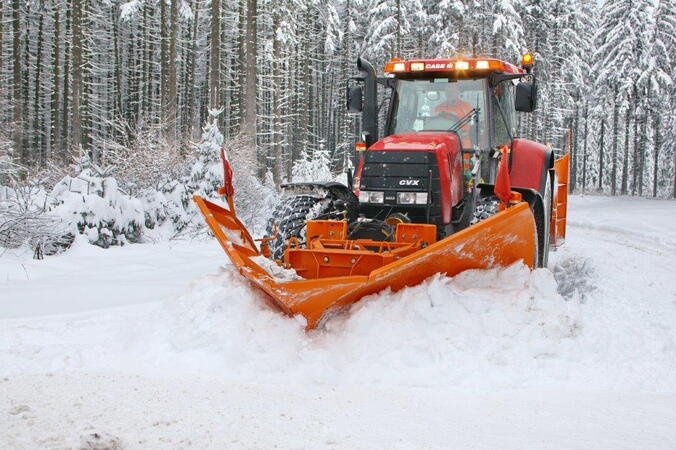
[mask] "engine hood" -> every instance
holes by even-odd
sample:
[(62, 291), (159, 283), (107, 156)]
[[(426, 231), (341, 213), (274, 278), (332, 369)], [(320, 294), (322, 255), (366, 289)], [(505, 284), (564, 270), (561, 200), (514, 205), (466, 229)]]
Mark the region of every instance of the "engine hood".
[(460, 148), (460, 142), (457, 134), (450, 132), (410, 132), (408, 133), (394, 134), (381, 139), (372, 145), (368, 150), (385, 151), (391, 150), (394, 151), (402, 150), (419, 151), (438, 151), (445, 148), (451, 151), (455, 150), (457, 152)]

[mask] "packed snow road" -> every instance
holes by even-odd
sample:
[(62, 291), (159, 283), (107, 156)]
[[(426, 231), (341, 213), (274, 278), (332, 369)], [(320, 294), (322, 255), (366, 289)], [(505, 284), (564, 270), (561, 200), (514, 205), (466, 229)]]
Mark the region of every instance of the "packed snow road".
[(216, 242), (181, 242), (103, 250), (81, 243), (67, 254), (33, 262), (28, 254), (5, 253), (0, 259), (0, 440), (11, 448), (116, 446), (123, 448), (323, 447), (354, 448), (479, 447), (672, 448), (676, 440), (676, 307), (676, 202), (573, 196), (567, 244), (550, 258), (550, 270), (529, 271), (522, 265), (482, 272), (469, 271), (452, 278), (435, 276), (419, 286), (396, 293), (381, 293), (356, 304), (348, 315), (335, 318), (322, 330), (305, 334), (301, 322), (267, 309), (263, 298), (230, 269)]

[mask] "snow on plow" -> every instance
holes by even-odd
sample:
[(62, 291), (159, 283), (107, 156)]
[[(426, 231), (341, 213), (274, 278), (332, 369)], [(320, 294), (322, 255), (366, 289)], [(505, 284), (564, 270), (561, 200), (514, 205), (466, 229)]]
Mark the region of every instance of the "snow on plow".
[(308, 330), (314, 328), (331, 315), (347, 307), (364, 296), (389, 288), (394, 291), (418, 284), (438, 272), (452, 276), (469, 269), (484, 269), (508, 265), (521, 259), (532, 269), (536, 252), (536, 225), (528, 202), (519, 202), (493, 216), (436, 242), (434, 225), (398, 223), (394, 242), (381, 242), (365, 239), (345, 240), (347, 222), (335, 221), (308, 221), (307, 243), (304, 249), (291, 244), (285, 253), (283, 267), (294, 270), (300, 276), (289, 281), (275, 276), (261, 264), (265, 252), (259, 249), (249, 233), (234, 213), (199, 196), (193, 196), (194, 200), (200, 209), (213, 233), (241, 275), (265, 292), (275, 305), (285, 313), (291, 315), (300, 314), (306, 318)]

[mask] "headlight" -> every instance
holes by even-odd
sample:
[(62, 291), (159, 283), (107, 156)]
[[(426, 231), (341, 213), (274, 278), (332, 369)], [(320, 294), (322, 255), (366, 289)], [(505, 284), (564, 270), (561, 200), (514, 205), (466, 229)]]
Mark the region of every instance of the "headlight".
[(416, 199), (416, 193), (410, 192), (399, 192), (397, 195), (397, 203), (402, 204), (414, 204)]
[(360, 191), (359, 198), (360, 203), (384, 203), (384, 192), (380, 191)]
[(397, 203), (402, 204), (427, 204), (428, 200), (428, 193), (423, 193), (417, 192), (419, 193), (409, 192), (399, 192), (397, 195)]
[(384, 192), (380, 191), (382, 192), (374, 191), (376, 192), (370, 192), (369, 198), (369, 202), (372, 203), (384, 203)]

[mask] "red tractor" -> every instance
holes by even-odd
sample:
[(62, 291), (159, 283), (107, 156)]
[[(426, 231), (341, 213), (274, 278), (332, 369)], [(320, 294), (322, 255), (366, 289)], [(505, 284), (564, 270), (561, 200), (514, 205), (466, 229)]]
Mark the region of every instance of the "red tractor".
[[(525, 54), (520, 67), (493, 58), (462, 58), (402, 61), (394, 59), (385, 66), (385, 77), (378, 77), (372, 65), (360, 58), (357, 64), (361, 76), (348, 79), (347, 106), (351, 113), (361, 113), (361, 141), (357, 143), (359, 158), (354, 176), (348, 176), (348, 186), (334, 182), (299, 183), (282, 185), (286, 193), (269, 223), (268, 234), (259, 249), (233, 213), (202, 199), (195, 198), (216, 235), (241, 273), (263, 289), (285, 313), (302, 313), (312, 328), (333, 309), (345, 307), (367, 294), (389, 287), (396, 290), (440, 272), (452, 275), (470, 268), (486, 268), (522, 260), (532, 267), (546, 267), (550, 245), (560, 245), (565, 235), (568, 165), (567, 155), (556, 161), (550, 147), (516, 136), (516, 111), (531, 112), (536, 108), (537, 92), (532, 55)], [(275, 279), (255, 258), (262, 254), (286, 268), (294, 269), (300, 279), (289, 281)], [(233, 242), (232, 231), (239, 231), (239, 242)]]

